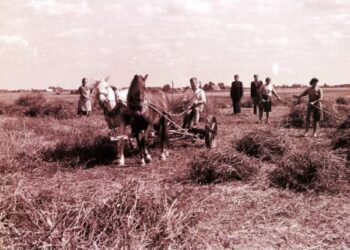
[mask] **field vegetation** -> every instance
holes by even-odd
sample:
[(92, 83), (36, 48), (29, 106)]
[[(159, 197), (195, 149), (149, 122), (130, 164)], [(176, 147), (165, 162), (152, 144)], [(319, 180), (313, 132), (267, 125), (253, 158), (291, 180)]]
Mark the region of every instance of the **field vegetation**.
[[(218, 147), (210, 151), (204, 147), (204, 142), (187, 140), (172, 142), (169, 159), (164, 163), (157, 158), (161, 151), (156, 146), (150, 149), (154, 161), (142, 168), (135, 150), (126, 147), (126, 166), (121, 168), (114, 164), (116, 145), (109, 140), (107, 127), (100, 111), (95, 106), (91, 117), (76, 117), (77, 96), (18, 96), (2, 100), (0, 120), (0, 249), (336, 249), (350, 249), (350, 137), (348, 112), (349, 104), (339, 104), (339, 97), (349, 98), (350, 91), (329, 93), (325, 102), (330, 111), (343, 119), (321, 128), (318, 138), (303, 137), (304, 115), (305, 106), (299, 106), (296, 113), (294, 104), (290, 97), (292, 93), (282, 93), (283, 102), (276, 102), (272, 109), (271, 124), (257, 124), (258, 118), (252, 114), (247, 95), (243, 100), (247, 105), (239, 116), (231, 116), (230, 99), (222, 94), (210, 96), (205, 115), (214, 114), (219, 122)], [(293, 113), (300, 116), (299, 126), (285, 126), (285, 119)]]

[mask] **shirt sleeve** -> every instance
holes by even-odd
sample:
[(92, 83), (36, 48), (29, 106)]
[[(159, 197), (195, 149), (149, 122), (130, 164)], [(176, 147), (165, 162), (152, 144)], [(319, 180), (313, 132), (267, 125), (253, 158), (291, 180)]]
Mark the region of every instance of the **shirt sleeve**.
[(205, 92), (206, 91), (202, 90), (200, 96), (201, 100), (205, 103), (207, 102), (206, 95), (205, 96)]

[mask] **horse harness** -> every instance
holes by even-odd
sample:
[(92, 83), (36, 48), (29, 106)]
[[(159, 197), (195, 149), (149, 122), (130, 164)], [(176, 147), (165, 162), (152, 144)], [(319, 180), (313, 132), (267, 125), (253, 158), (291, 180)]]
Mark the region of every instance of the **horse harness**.
[(99, 93), (99, 95), (103, 95), (105, 97), (105, 101), (103, 102), (100, 101), (100, 105), (102, 108), (104, 112), (104, 115), (108, 116), (109, 118), (113, 118), (115, 114), (119, 114), (118, 113), (123, 106), (127, 107), (126, 106), (126, 104), (121, 100), (120, 99), (116, 94), (116, 92), (117, 88), (113, 86), (110, 86), (111, 90), (112, 89), (115, 96), (115, 100), (116, 104), (114, 108), (112, 110), (108, 110), (108, 108), (102, 104), (108, 102), (112, 101), (108, 98), (108, 94), (106, 93)]

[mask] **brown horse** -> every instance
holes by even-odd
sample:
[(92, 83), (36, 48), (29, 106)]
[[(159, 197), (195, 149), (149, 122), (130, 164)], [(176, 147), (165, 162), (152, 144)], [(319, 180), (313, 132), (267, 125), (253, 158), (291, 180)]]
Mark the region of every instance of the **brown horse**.
[(135, 75), (130, 85), (127, 100), (128, 111), (131, 115), (131, 126), (133, 133), (136, 137), (141, 156), (141, 164), (149, 163), (151, 161), (151, 157), (147, 149), (147, 136), (150, 129), (155, 128), (159, 135), (162, 150), (160, 158), (165, 161), (167, 155), (168, 137), (167, 121), (166, 118), (165, 113), (168, 109), (168, 103), (166, 94), (162, 91), (158, 90), (146, 90), (145, 82), (148, 76)]

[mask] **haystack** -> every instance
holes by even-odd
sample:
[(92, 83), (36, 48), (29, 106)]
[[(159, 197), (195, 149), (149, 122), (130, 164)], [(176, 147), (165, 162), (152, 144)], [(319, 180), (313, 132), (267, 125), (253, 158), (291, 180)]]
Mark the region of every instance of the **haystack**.
[(290, 155), (281, 161), (278, 165), (276, 169), (269, 174), (269, 178), (273, 186), (290, 189), (298, 192), (307, 191), (338, 193), (343, 191), (349, 190), (350, 178), (350, 168), (346, 167), (344, 159), (331, 153), (323, 152), (307, 152), (303, 153), (299, 152)]
[(289, 143), (288, 142), (287, 137), (275, 133), (270, 130), (260, 131), (252, 132), (246, 135), (238, 141), (235, 147), (238, 151), (250, 156), (266, 161), (273, 161), (279, 158), (285, 154), (289, 147)]
[(245, 181), (250, 179), (254, 175), (258, 172), (259, 167), (257, 163), (246, 156), (230, 148), (229, 148), (218, 151), (204, 151), (195, 157), (191, 162), (190, 178), (193, 182), (201, 184), (205, 184), (218, 183), (237, 180), (241, 180)]

